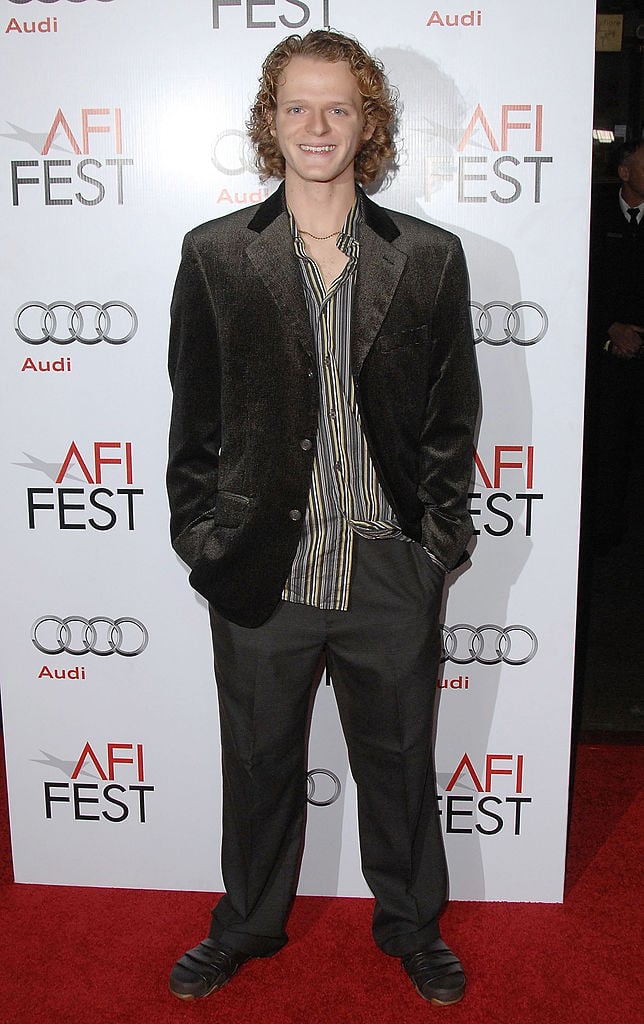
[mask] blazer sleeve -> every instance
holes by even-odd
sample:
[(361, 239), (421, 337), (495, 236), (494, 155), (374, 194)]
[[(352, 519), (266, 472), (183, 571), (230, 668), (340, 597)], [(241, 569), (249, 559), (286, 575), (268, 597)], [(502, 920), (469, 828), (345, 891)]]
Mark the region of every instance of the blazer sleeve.
[(454, 237), (447, 251), (434, 305), (431, 381), (420, 445), (421, 460), (418, 496), (425, 507), (422, 524), (422, 543), (448, 571), (466, 560), (465, 548), (473, 532), (473, 523), (467, 507), (473, 469), (473, 442), (479, 407), (479, 386), (469, 307), (469, 285), (465, 259), (459, 240)]
[(173, 546), (183, 560), (193, 568), (201, 553), (217, 491), (219, 456), (221, 440), (220, 366), (215, 306), (202, 259), (191, 232), (184, 239), (181, 261), (172, 298), (168, 367), (173, 396), (169, 438), (169, 455), (166, 479), (170, 510), (170, 533)]

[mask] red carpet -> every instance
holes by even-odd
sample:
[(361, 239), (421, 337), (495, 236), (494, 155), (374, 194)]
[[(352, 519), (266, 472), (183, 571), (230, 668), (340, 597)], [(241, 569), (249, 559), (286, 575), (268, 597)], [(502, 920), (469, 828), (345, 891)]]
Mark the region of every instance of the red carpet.
[(411, 1024), (437, 1018), (453, 1024), (631, 1024), (643, 1020), (641, 989), (642, 937), (642, 824), (644, 805), (641, 786), (644, 750), (641, 746), (583, 746), (579, 747), (569, 853), (567, 893), (564, 905), (451, 903), (443, 920), (444, 939), (459, 952), (469, 976), (465, 1001), (451, 1008), (434, 1009), (417, 997), (397, 961), (384, 956), (372, 944), (370, 934), (371, 901), (299, 897), (290, 920), (290, 944), (272, 960), (250, 962), (226, 989), (199, 1003), (182, 1004), (167, 992), (167, 973), (177, 956), (204, 936), (211, 901), (206, 894), (16, 885), (12, 883), (4, 780), (0, 780), (0, 914), (0, 1024), (130, 1024), (153, 1021), (157, 1024), (235, 1024)]

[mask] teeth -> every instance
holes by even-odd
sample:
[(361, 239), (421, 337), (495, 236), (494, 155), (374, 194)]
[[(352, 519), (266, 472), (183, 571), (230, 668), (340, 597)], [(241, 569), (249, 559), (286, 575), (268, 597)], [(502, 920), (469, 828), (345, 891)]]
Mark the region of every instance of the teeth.
[(304, 151), (316, 153), (321, 152), (330, 152), (334, 150), (335, 146), (330, 145), (328, 146), (321, 146), (317, 147), (313, 146), (303, 145), (301, 147)]

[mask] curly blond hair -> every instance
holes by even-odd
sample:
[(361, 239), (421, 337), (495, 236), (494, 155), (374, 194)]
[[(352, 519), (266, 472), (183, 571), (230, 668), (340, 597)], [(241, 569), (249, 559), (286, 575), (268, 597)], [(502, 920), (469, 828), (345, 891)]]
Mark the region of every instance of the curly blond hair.
[(362, 146), (355, 159), (355, 179), (364, 186), (382, 178), (395, 167), (396, 149), (394, 139), (398, 114), (397, 92), (388, 82), (382, 64), (365, 51), (356, 40), (333, 30), (312, 30), (302, 37), (296, 34), (288, 36), (273, 48), (263, 63), (259, 89), (250, 113), (247, 129), (256, 151), (256, 163), (262, 180), (272, 177), (283, 178), (285, 174), (285, 161), (277, 142), (271, 133), (278, 85), (282, 74), (294, 55), (322, 59), (330, 62), (347, 61), (363, 99), (363, 117), (374, 133)]

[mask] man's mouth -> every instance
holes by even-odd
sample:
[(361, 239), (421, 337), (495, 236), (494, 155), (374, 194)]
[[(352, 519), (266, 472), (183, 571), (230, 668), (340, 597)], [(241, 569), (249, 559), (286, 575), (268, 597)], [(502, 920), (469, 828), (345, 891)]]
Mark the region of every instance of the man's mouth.
[(317, 146), (313, 146), (302, 144), (301, 143), (300, 147), (304, 152), (319, 153), (331, 152), (335, 149), (335, 145)]

